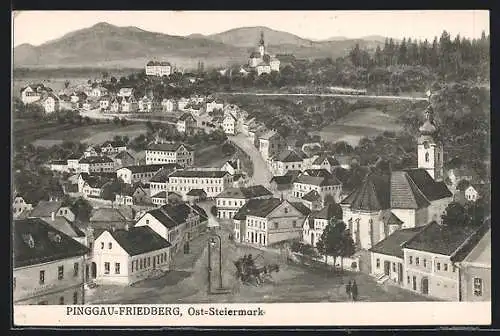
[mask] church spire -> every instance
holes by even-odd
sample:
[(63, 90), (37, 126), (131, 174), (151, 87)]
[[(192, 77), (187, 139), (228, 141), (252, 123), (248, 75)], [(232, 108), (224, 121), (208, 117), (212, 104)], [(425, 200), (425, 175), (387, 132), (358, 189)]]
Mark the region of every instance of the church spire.
[(262, 30), (260, 36), (259, 46), (264, 46), (264, 34)]
[(426, 119), (424, 123), (419, 129), (420, 133), (423, 135), (432, 135), (436, 133), (437, 132), (437, 128), (434, 122), (434, 112), (431, 104), (429, 104), (424, 113)]

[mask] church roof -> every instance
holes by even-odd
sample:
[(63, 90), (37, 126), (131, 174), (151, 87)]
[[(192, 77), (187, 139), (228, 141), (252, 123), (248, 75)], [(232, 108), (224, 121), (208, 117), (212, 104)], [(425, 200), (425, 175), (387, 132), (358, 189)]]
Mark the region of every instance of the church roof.
[(365, 179), (364, 183), (345, 198), (340, 204), (350, 204), (351, 209), (355, 210), (376, 211), (387, 209), (390, 207), (390, 177), (387, 175), (379, 175), (371, 174)]
[(250, 58), (261, 58), (261, 54), (257, 51), (255, 51), (250, 54)]
[(390, 201), (392, 209), (420, 209), (428, 206), (431, 204), (429, 202), (406, 172), (402, 171), (396, 171), (391, 174), (391, 190)]

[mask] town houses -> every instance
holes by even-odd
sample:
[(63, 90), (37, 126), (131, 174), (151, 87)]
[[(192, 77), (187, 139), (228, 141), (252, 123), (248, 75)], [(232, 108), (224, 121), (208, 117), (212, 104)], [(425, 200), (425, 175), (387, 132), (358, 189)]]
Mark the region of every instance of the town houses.
[(160, 144), (156, 144), (149, 146), (146, 150), (146, 164), (157, 164), (172, 163), (176, 163), (184, 167), (193, 165), (194, 161), (194, 151), (188, 146), (184, 144), (180, 143), (162, 143)]
[(138, 165), (134, 165), (120, 168), (116, 170), (117, 177), (121, 179), (128, 184), (132, 184), (138, 182), (148, 183), (153, 176), (154, 176), (163, 168), (171, 170), (179, 169), (183, 168), (181, 166), (175, 163), (170, 163), (166, 164), (156, 164)]
[(265, 46), (264, 38), (264, 34), (265, 33), (261, 32), (261, 36), (258, 45), (258, 50), (252, 52), (249, 58), (248, 65), (252, 70), (256, 71), (258, 76), (264, 73), (268, 74), (272, 71), (280, 71), (280, 62), (277, 58), (266, 53)]
[(232, 185), (232, 177), (228, 172), (217, 170), (178, 170), (169, 175), (169, 191), (173, 191), (183, 195), (186, 194), (193, 189), (203, 189), (208, 197), (213, 198)]
[(161, 77), (166, 76), (170, 76), (172, 69), (172, 67), (170, 63), (165, 61), (161, 61), (151, 60), (146, 64), (145, 68), (145, 72), (147, 76), (156, 76)]
[(225, 190), (216, 196), (217, 217), (223, 219), (232, 219), (235, 213), (247, 202), (252, 199), (257, 199), (270, 198), (274, 195), (262, 185), (257, 185), (253, 186), (240, 188), (230, 188)]

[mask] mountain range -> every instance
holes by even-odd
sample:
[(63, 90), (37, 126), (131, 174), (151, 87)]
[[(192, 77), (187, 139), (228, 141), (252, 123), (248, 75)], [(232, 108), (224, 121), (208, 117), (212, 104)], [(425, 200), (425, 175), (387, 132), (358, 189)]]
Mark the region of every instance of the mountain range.
[(141, 68), (149, 59), (167, 60), (179, 67), (194, 67), (199, 61), (203, 61), (206, 67), (246, 63), (250, 52), (256, 48), (262, 31), (264, 35), (266, 47), (271, 54), (285, 53), (294, 55), (298, 58), (314, 58), (327, 57), (336, 58), (344, 55), (358, 43), (361, 48), (374, 49), (378, 45), (383, 45), (385, 37), (379, 36), (372, 36), (356, 39), (336, 37), (320, 41), (309, 40), (286, 32), (274, 30), (266, 27), (242, 27), (211, 35), (194, 34), (186, 36), (176, 36), (142, 30), (136, 27), (120, 27), (102, 22), (89, 27), (71, 32), (59, 38), (37, 46), (23, 44), (14, 48), (13, 55), (14, 67), (40, 68), (47, 67), (133, 67)]

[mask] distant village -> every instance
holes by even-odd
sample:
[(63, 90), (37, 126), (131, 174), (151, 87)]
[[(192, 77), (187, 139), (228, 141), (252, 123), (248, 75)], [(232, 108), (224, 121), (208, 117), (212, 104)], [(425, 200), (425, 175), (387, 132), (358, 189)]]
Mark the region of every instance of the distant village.
[[(483, 264), (491, 245), (489, 218), (478, 228), (457, 230), (443, 224), (442, 217), (451, 202), (475, 202), (487, 194), (489, 185), (468, 168), (444, 171), (443, 145), (436, 135), (438, 131), (431, 105), (425, 112), (425, 121), (419, 129), (417, 167), (388, 174), (368, 174), (360, 187), (346, 191), (344, 173), (352, 168), (353, 158), (310, 149), (321, 144), (309, 143), (299, 145), (265, 126), (239, 107), (210, 96), (195, 96), (176, 99), (171, 98), (135, 97), (133, 87), (124, 87), (112, 93), (102, 87), (84, 87), (73, 92), (56, 93), (41, 85), (28, 85), (20, 91), (23, 104), (40, 104), (47, 114), (65, 108), (85, 111), (96, 110), (102, 116), (160, 111), (174, 115), (177, 132), (193, 135), (201, 128), (222, 130), (228, 136), (241, 136), (252, 146), (266, 165), (271, 177), (259, 185), (253, 182), (259, 171), (248, 174), (236, 157), (216, 167), (200, 167), (195, 164), (195, 151), (188, 144), (157, 139), (145, 149), (145, 162), (139, 162), (124, 142), (115, 140), (89, 146), (83, 155), (45, 163), (54, 174), (65, 175), (64, 193), (73, 197), (83, 197), (94, 206), (88, 222), (78, 221), (71, 204), (67, 204), (58, 195), (31, 205), (25, 195), (15, 194), (12, 203), (15, 225), (14, 302), (21, 304), (80, 304), (85, 302), (85, 292), (91, 284), (121, 284), (127, 286), (169, 270), (177, 253), (219, 221), (232, 224), (232, 238), (236, 243), (267, 248), (293, 241), (316, 247), (326, 227), (335, 220), (343, 220), (356, 252), (344, 258), (341, 266), (334, 258), (332, 266), (371, 274), (379, 284), (390, 282), (409, 291), (447, 301), (478, 301), (490, 299), (490, 264)], [(280, 60), (266, 53), (263, 34), (255, 52), (251, 53), (248, 64), (241, 67), (241, 73), (255, 71), (258, 75), (280, 70)], [(169, 62), (150, 61), (145, 66), (146, 76), (169, 76), (173, 70)], [(118, 180), (122, 186), (112, 200), (103, 198), (103, 191)]]

